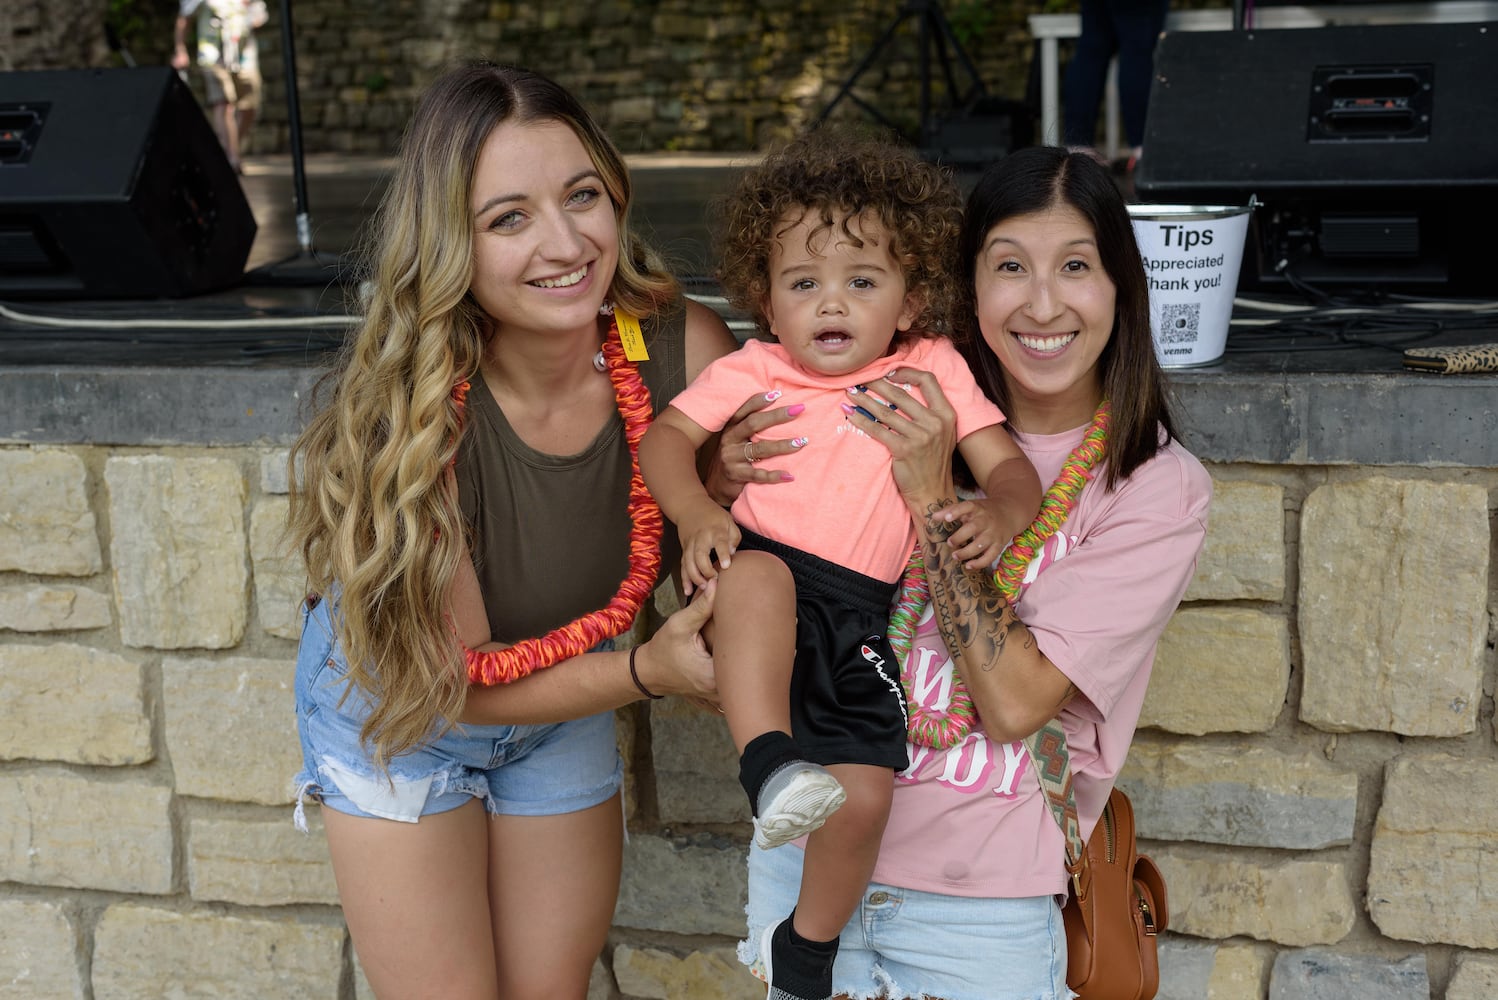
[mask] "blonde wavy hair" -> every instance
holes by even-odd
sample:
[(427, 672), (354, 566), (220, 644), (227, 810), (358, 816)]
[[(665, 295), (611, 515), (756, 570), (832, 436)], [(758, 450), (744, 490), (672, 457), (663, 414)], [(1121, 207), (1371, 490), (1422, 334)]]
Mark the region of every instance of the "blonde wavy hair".
[(657, 257), (630, 233), (627, 216), (632, 191), (624, 160), (602, 129), (567, 90), (544, 76), (522, 69), (475, 61), (445, 72), (425, 92), (403, 137), (397, 169), (375, 216), (363, 320), (313, 397), (314, 414), (290, 451), (291, 489), (288, 537), (301, 553), (313, 593), (338, 591), (336, 623), (349, 665), (349, 678), (369, 695), (373, 707), (360, 732), (378, 767), (452, 726), (464, 706), (467, 673), (449, 616), (448, 596), (468, 541), (451, 469), (462, 432), (452, 388), (475, 374), (492, 324), (469, 293), (473, 267), (472, 189), (475, 165), (486, 139), (501, 123), (562, 123), (572, 129), (588, 152), (614, 205), (620, 237), (619, 263), (608, 293), (612, 302), (639, 316), (651, 316), (680, 291)]

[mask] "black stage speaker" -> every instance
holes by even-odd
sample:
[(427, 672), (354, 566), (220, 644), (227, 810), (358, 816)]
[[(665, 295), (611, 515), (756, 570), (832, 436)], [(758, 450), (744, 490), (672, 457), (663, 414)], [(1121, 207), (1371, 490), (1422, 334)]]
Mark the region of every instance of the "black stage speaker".
[(1283, 290), (1294, 285), (1368, 285), (1444, 294), (1498, 294), (1485, 247), (1498, 223), (1498, 25), (1494, 23), (1419, 24), (1164, 34), (1157, 45), (1144, 148), (1134, 182), (1141, 201), (1239, 205), (1257, 199), (1240, 281), (1241, 288)]
[(203, 112), (175, 71), (167, 67), (0, 72), (0, 298), (148, 298), (185, 296), (233, 285), (241, 279), (257, 227), (242, 189)]

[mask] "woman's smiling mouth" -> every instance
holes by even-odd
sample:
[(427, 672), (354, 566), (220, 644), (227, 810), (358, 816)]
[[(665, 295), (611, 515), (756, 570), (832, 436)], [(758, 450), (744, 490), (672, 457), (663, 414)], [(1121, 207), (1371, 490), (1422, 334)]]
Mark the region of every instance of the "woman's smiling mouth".
[(1018, 333), (1013, 334), (1021, 345), (1030, 350), (1042, 353), (1056, 353), (1065, 348), (1077, 335), (1075, 331), (1061, 334), (1045, 335), (1022, 334)]
[(585, 266), (569, 274), (554, 278), (537, 279), (531, 282), (532, 285), (543, 288), (554, 288), (567, 287), (577, 284), (587, 276), (589, 268)]

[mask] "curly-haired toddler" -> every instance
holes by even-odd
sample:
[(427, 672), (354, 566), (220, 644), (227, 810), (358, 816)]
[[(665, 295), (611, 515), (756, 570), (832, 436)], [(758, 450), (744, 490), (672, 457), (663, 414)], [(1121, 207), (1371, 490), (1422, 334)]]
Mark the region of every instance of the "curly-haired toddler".
[[(891, 476), (892, 451), (859, 425), (870, 419), (903, 434), (921, 430), (877, 394), (877, 381), (903, 367), (932, 371), (957, 418), (957, 448), (988, 496), (964, 505), (953, 548), (974, 568), (993, 563), (1009, 539), (1032, 522), (1041, 500), (1038, 479), (946, 334), (953, 290), (961, 284), (953, 263), (962, 202), (949, 176), (893, 141), (822, 128), (796, 139), (745, 172), (726, 202), (720, 276), (731, 301), (752, 313), (774, 342), (755, 340), (713, 363), (661, 413), (640, 444), (640, 471), (683, 541), (682, 579), (689, 590), (718, 577), (712, 636), (715, 673), (762, 848), (807, 836), (805, 874), (797, 907), (760, 945), (771, 997), (819, 1000), (829, 995), (838, 935), (871, 877), (897, 772), (907, 767), (905, 702), (898, 667), (885, 637), (890, 606), (915, 540), (915, 528)], [(727, 512), (712, 499), (698, 478), (694, 455), (755, 391), (788, 406), (801, 432), (777, 482), (750, 482)], [(752, 464), (756, 442), (749, 442), (744, 457)]]

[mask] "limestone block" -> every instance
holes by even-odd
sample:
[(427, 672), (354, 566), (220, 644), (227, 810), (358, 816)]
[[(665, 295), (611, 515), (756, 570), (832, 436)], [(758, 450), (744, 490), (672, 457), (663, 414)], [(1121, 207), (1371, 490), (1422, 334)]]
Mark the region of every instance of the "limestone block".
[(110, 781), (92, 780), (59, 767), (38, 767), (0, 773), (0, 881), (162, 895), (172, 891), (174, 839), (170, 815), (171, 789), (137, 780)]
[(250, 546), (256, 602), (261, 627), (269, 634), (292, 640), (299, 640), (301, 623), (300, 606), (307, 591), (307, 576), (299, 555), (288, 546), (283, 536), (289, 503), (285, 497), (273, 497), (261, 501), (252, 509), (250, 524)]
[(666, 13), (661, 13), (652, 18), (652, 30), (658, 38), (682, 39), (710, 41), (716, 37), (715, 19), (711, 17)]
[(1489, 956), (1461, 955), (1457, 959), (1454, 973), (1448, 985), (1444, 1000), (1489, 1000), (1498, 995), (1498, 958)]
[(107, 627), (112, 620), (108, 596), (91, 588), (38, 584), (0, 585), (0, 628), (20, 632), (74, 631)]
[(238, 465), (226, 459), (131, 456), (110, 458), (105, 467), (112, 527), (111, 556), (121, 636), (126, 645), (167, 649), (233, 647), (243, 638), (247, 620), (248, 571), (244, 527), (245, 487)]
[(1215, 940), (1240, 935), (1297, 947), (1318, 944), (1333, 944), (1343, 939), (1354, 926), (1357, 909), (1345, 861), (1297, 860), (1255, 863), (1225, 852), (1204, 853), (1169, 846), (1149, 852), (1163, 872), (1169, 892), (1171, 931)]
[(1247, 482), (1214, 482), (1210, 522), (1195, 576), (1185, 594), (1184, 600), (1252, 600), (1281, 601), (1285, 595), (1285, 521), (1283, 489), (1276, 485)]
[(625, 847), (622, 885), (614, 920), (616, 926), (677, 933), (741, 935), (744, 931), (744, 910), (747, 900), (746, 847), (728, 838), (704, 834), (681, 838), (635, 833)]
[(1226, 749), (1183, 743), (1167, 745), (1142, 741), (1135, 742), (1117, 782), (1133, 801), (1140, 838), (1164, 840), (1186, 840), (1232, 845), (1308, 850), (1352, 843), (1358, 786), (1356, 773), (1340, 770), (1318, 755), (1284, 753), (1264, 748)]
[(723, 1000), (762, 1000), (766, 991), (765, 985), (752, 976), (737, 959), (734, 948), (729, 946), (695, 950), (683, 956), (659, 949), (621, 945), (614, 950), (614, 971), (621, 993), (657, 1000), (677, 1000), (681, 998), (711, 997)]
[(680, 699), (668, 699), (651, 706), (652, 751), (660, 816), (664, 823), (719, 822), (750, 821), (751, 817), (747, 799), (738, 781), (737, 755), (722, 716), (699, 709)]
[(1158, 957), (1160, 969), (1160, 986), (1155, 1000), (1263, 1000), (1274, 951), (1272, 947), (1261, 945), (1225, 944), (1200, 941), (1167, 933), (1158, 940)]
[(452, 56), (443, 42), (435, 40), (429, 41), (419, 41), (413, 40), (405, 43), (402, 47), (403, 53), (412, 60), (411, 66), (422, 69), (436, 69)]
[(1273, 949), (1265, 946), (1224, 944), (1216, 947), (1217, 954), (1206, 994), (1207, 1000), (1262, 1000), (1265, 994), (1265, 985), (1268, 980), (1274, 953)]
[(66, 910), (55, 902), (21, 899), (0, 899), (0, 980), (0, 1000), (31, 1000), (35, 998), (55, 998), (59, 1000), (83, 1000), (86, 995), (77, 955), (78, 934)]
[(1195, 609), (1178, 610), (1161, 637), (1139, 725), (1199, 736), (1211, 732), (1265, 732), (1273, 726), (1285, 703), (1290, 673), (1289, 633), (1286, 621), (1280, 616), (1252, 610), (1227, 608)]
[(1301, 517), (1299, 629), (1305, 667), (1300, 712), (1303, 721), (1327, 731), (1379, 730), (1409, 735), (1454, 736), (1474, 731), (1480, 699), (1490, 550), (1486, 488), (1475, 485), (1375, 478), (1318, 487), (1305, 501)]
[(304, 834), (294, 828), (290, 808), (271, 820), (195, 817), (189, 822), (187, 859), (189, 890), (194, 900), (230, 902), (253, 906), (268, 906), (302, 902), (338, 904), (338, 895), (318, 808), (308, 807), (309, 832)]
[(1352, 996), (1362, 1000), (1430, 1000), (1431, 991), (1424, 955), (1414, 955), (1397, 962), (1373, 955), (1346, 955), (1318, 949), (1282, 952), (1275, 960), (1271, 977), (1269, 1000), (1343, 1000)]
[(615, 995), (613, 978), (600, 956), (595, 962), (590, 972), (587, 994), (584, 1000), (611, 1000)]
[(0, 705), (4, 705), (5, 723), (0, 726), (0, 759), (56, 760), (82, 764), (131, 765), (153, 760), (150, 720), (144, 700), (143, 664), (108, 651), (67, 643), (0, 646)]
[(119, 902), (106, 908), (96, 928), (92, 968), (95, 995), (113, 1000), (159, 1000), (164, 997), (213, 997), (255, 999), (272, 997), (332, 998), (339, 995), (344, 929), (338, 922), (289, 917), (275, 919), (200, 911), (184, 912)]
[(1493, 876), (1496, 857), (1493, 831), (1498, 828), (1498, 763), (1443, 756), (1400, 757), (1387, 766), (1383, 799), (1373, 831), (1367, 897), (1370, 916), (1384, 934), (1397, 939), (1427, 943), (1441, 942), (1483, 949), (1498, 949), (1498, 881)]
[(88, 501), (85, 466), (78, 456), (60, 449), (0, 449), (0, 569), (63, 576), (88, 576), (102, 571), (103, 561), (96, 520)]
[(286, 495), (289, 491), (289, 450), (283, 449), (272, 453), (262, 455), (260, 461), (260, 488), (263, 493), (275, 495)]
[(291, 801), (290, 782), (303, 763), (296, 728), (293, 687), (294, 661), (235, 657), (216, 660), (167, 657), (162, 664), (166, 741), (180, 795), (277, 805)]
[(620, 122), (632, 122), (649, 120), (653, 116), (654, 104), (653, 99), (649, 97), (621, 97), (608, 102), (607, 113), (612, 120)]
[(353, 958), (355, 994), (355, 1000), (378, 1000), (368, 981), (366, 974), (355, 950), (350, 946), (349, 950)]
[(1213, 943), (1187, 939), (1167, 933), (1157, 940), (1157, 955), (1161, 980), (1155, 1000), (1202, 1000), (1206, 998), (1217, 946)]

